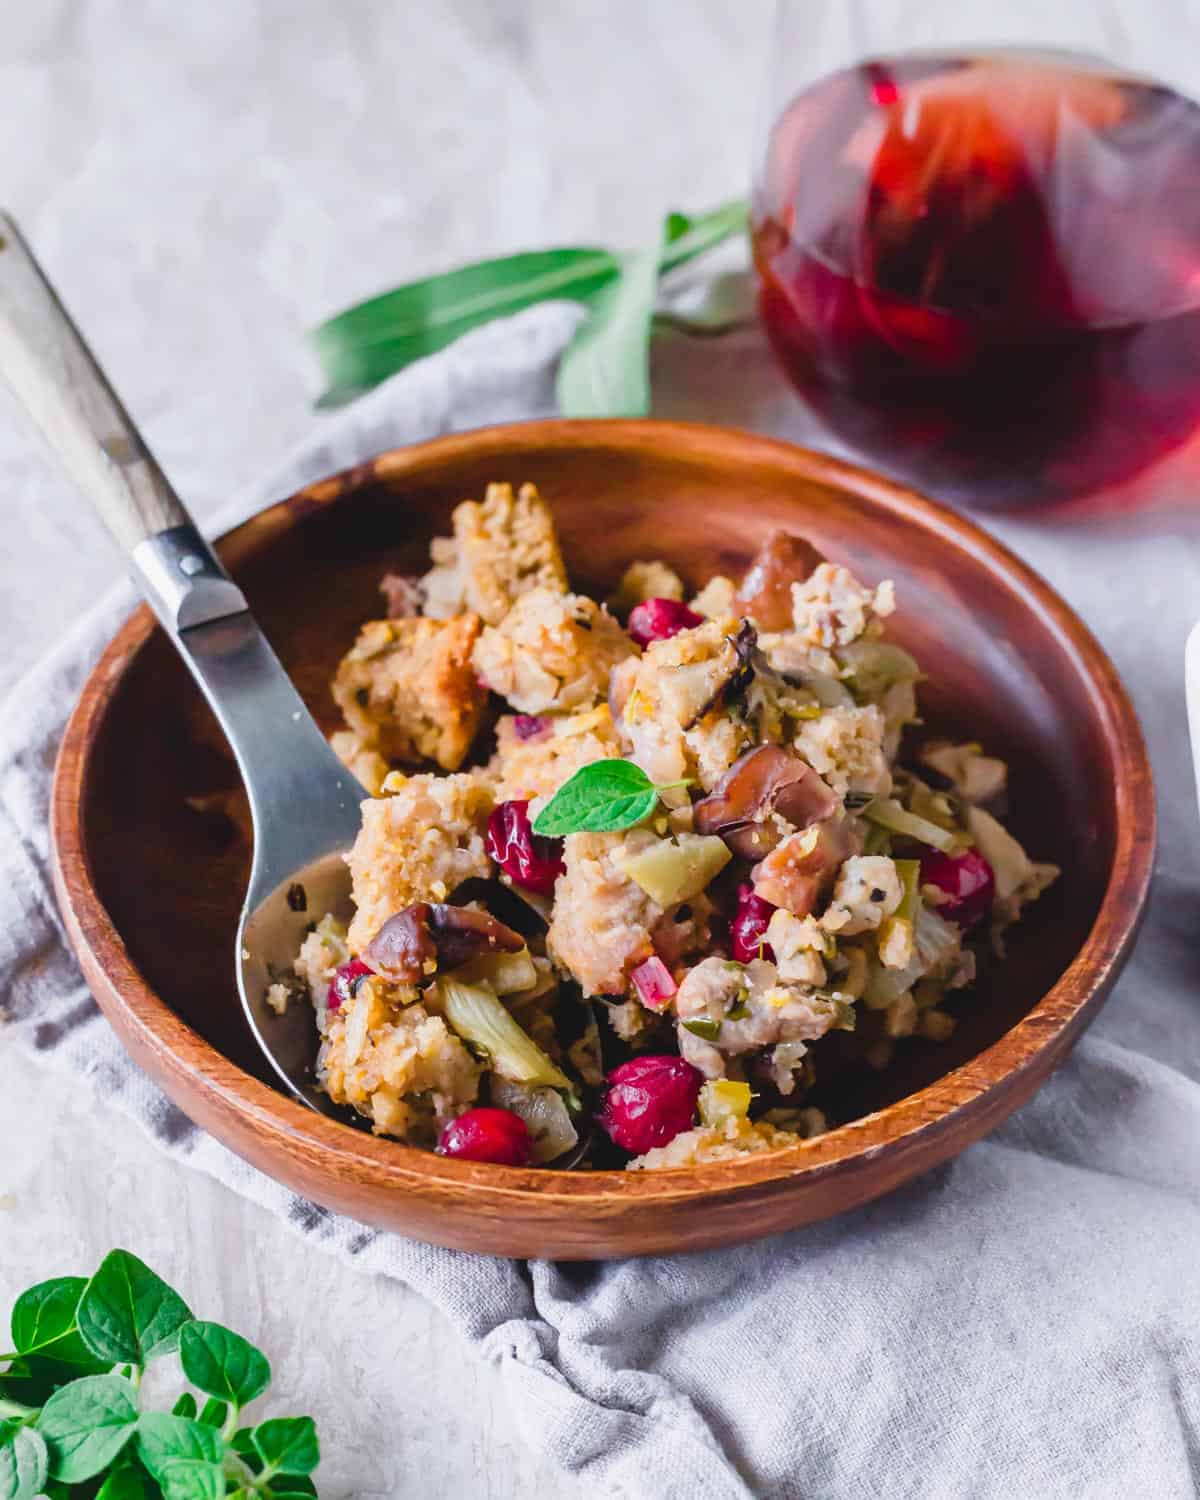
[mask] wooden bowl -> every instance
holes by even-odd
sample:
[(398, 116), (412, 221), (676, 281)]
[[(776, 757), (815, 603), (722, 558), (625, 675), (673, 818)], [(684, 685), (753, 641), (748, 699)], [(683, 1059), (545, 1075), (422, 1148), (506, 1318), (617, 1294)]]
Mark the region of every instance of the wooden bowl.
[(732, 1162), (655, 1173), (557, 1173), (448, 1161), (315, 1115), (272, 1087), (241, 1015), (230, 952), (249, 861), (244, 830), (211, 811), (238, 782), (230, 757), (185, 669), (144, 607), (127, 620), (92, 673), (66, 731), (57, 769), (53, 814), (56, 885), (68, 933), (94, 994), (133, 1057), (190, 1117), (255, 1165), (309, 1199), (367, 1223), (445, 1245), (512, 1256), (586, 1258), (706, 1248), (762, 1236), (855, 1207), (954, 1155), (1024, 1103), (1065, 1055), (1112, 986), (1137, 931), (1152, 867), (1155, 817), (1151, 778), (1138, 722), (1112, 666), (1088, 631), (1049, 586), (973, 524), (882, 478), (792, 446), (727, 429), (652, 421), (542, 422), (474, 431), (397, 451), (304, 490), (230, 532), (219, 549), (319, 721), (335, 724), (327, 680), (360, 623), (378, 611), (377, 581), (386, 568), (420, 571), (431, 534), (447, 532), (450, 507), (494, 479), (533, 480), (553, 505), (576, 586), (601, 595), (631, 558), (664, 557), (696, 586), (715, 571), (738, 572), (769, 528), (790, 526), (870, 581), (894, 577), (900, 603), (893, 633), (925, 666), (925, 722), (982, 741), (1011, 763), (1012, 826), (1036, 858), (1060, 863), (1063, 878), (1011, 935), (1007, 962), (988, 970), (961, 1007), (959, 1028), (950, 1044), (906, 1043), (891, 1071), (855, 1079), (838, 1097), (843, 1126), (813, 1141)]

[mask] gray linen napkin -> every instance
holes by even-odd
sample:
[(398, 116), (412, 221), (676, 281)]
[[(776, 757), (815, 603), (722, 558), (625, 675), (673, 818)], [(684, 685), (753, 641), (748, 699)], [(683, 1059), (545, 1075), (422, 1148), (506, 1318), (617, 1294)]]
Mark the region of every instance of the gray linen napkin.
[[(286, 1192), (190, 1125), (128, 1061), (96, 1010), (66, 949), (47, 878), (47, 800), (56, 741), (89, 665), (132, 601), (127, 589), (105, 602), (11, 694), (0, 720), (0, 981), (16, 1041), (90, 1084), (142, 1123), (166, 1152), (270, 1208), (307, 1240), (364, 1269), (399, 1276), (434, 1301), (484, 1357), (500, 1365), (516, 1422), (528, 1441), (588, 1481), (590, 1492), (662, 1500), (846, 1497), (1150, 1496), (1184, 1500), (1200, 1481), (1200, 1035), (1196, 996), (1197, 828), (1185, 738), (1180, 652), (1200, 594), (1194, 522), (1121, 515), (1091, 522), (1007, 521), (995, 528), (1056, 583), (1096, 629), (1132, 687), (1150, 737), (1164, 818), (1161, 867), (1144, 939), (1114, 999), (1068, 1064), (1016, 1118), (954, 1162), (878, 1203), (829, 1223), (725, 1252), (600, 1264), (515, 1263), (432, 1249), (344, 1221)], [(245, 510), (387, 446), (487, 421), (543, 414), (551, 409), (553, 361), (575, 323), (575, 310), (558, 304), (481, 331), (318, 425), (312, 443), (238, 508)], [(793, 432), (802, 430), (753, 333), (700, 352), (668, 341), (655, 355), (659, 411)]]

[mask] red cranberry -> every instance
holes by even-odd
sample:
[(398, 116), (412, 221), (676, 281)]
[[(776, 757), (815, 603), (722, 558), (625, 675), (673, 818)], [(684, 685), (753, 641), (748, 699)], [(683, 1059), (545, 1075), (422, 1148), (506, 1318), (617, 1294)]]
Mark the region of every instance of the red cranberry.
[(489, 1107), (477, 1107), (469, 1110), (447, 1124), (442, 1132), (437, 1149), (439, 1154), (474, 1161), (490, 1162), (510, 1166), (527, 1166), (530, 1160), (531, 1144), (528, 1128), (524, 1120), (512, 1111)]
[(598, 1119), (601, 1126), (618, 1146), (637, 1156), (665, 1144), (693, 1125), (697, 1100), (703, 1079), (698, 1070), (677, 1055), (638, 1056), (619, 1066), (608, 1076), (607, 1089)]
[(545, 736), (551, 729), (551, 720), (546, 716), (518, 714), (513, 716), (512, 725), (515, 736), (522, 741), (536, 740)]
[(501, 803), (490, 816), (487, 827), (486, 844), (487, 853), (511, 879), (515, 886), (550, 895), (557, 878), (563, 871), (562, 840), (534, 835), (528, 813), (529, 801), (515, 800)]
[(704, 624), (704, 618), (679, 601), (663, 598), (652, 598), (636, 605), (629, 615), (628, 632), (637, 644), (644, 647), (655, 641), (668, 639), (680, 631)]
[(775, 955), (770, 945), (762, 941), (772, 915), (777, 908), (770, 902), (756, 893), (749, 882), (739, 885), (737, 893), (737, 908), (730, 926), (730, 942), (732, 958), (745, 964), (759, 957), (774, 963)]
[(327, 1005), (330, 1012), (336, 1012), (342, 1004), (353, 998), (362, 980), (375, 972), (360, 959), (352, 959), (337, 968), (327, 990)]
[(976, 849), (971, 848), (953, 856), (930, 848), (926, 850), (920, 861), (920, 883), (935, 886), (949, 898), (937, 906), (938, 914), (967, 932), (989, 914), (995, 895), (995, 877), (991, 865)]

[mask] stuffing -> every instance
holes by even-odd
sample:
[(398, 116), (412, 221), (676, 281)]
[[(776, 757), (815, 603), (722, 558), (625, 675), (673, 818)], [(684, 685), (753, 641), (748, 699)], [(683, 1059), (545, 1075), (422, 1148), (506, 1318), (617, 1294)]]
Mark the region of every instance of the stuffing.
[(736, 603), (737, 587), (731, 579), (722, 575), (715, 575), (688, 604), (692, 610), (710, 620), (727, 621), (735, 617), (737, 612)]
[(861, 855), (848, 858), (841, 867), (830, 905), (845, 916), (833, 927), (841, 938), (877, 929), (899, 908), (903, 895), (903, 887), (894, 862), (890, 857), (876, 855)]
[(563, 971), (580, 985), (585, 996), (626, 994), (631, 970), (654, 952), (650, 931), (665, 913), (637, 883), (621, 872), (616, 862), (657, 842), (656, 836), (645, 828), (635, 828), (623, 833), (571, 834), (564, 842), (565, 871), (556, 884), (553, 919), (547, 934), (547, 951)]
[(476, 1100), (482, 1068), (441, 1017), (432, 1015), (415, 999), (415, 992), (397, 990), (377, 980), (365, 980), (332, 1017), (318, 1058), (318, 1077), (333, 1102), (350, 1105), (372, 1121), (375, 1131), (432, 1146), (441, 1127)]
[(722, 696), (742, 672), (742, 664), (729, 633), (719, 622), (710, 621), (649, 645), (627, 685), (619, 727), (635, 762), (659, 785), (691, 777), (708, 791), (752, 742), (751, 727), (726, 713)]
[(1007, 767), (1004, 761), (982, 754), (979, 745), (968, 743), (955, 745), (947, 742), (932, 742), (922, 747), (919, 758), (923, 764), (931, 768), (949, 781), (957, 795), (965, 801), (973, 803), (987, 802), (1001, 795), (1007, 787)]
[(886, 579), (874, 590), (864, 587), (845, 567), (821, 562), (808, 578), (792, 586), (793, 620), (795, 633), (806, 646), (828, 649), (847, 645), (858, 639), (878, 620), (891, 614), (895, 609), (894, 585)]
[(887, 796), (892, 786), (892, 777), (884, 745), (886, 730), (883, 714), (876, 705), (828, 708), (816, 718), (799, 724), (794, 741), (795, 750), (842, 796), (851, 791)]
[(617, 590), (607, 603), (614, 611), (627, 612), (638, 604), (653, 598), (663, 598), (679, 601), (683, 599), (684, 585), (678, 574), (662, 561), (634, 561), (625, 570)]
[[(357, 1111), (376, 1131), (477, 1161), (524, 1161), (526, 1142), (504, 1110), (532, 1123), (529, 1166), (552, 1167), (578, 1141), (574, 1165), (607, 1164), (620, 1148), (634, 1171), (717, 1161), (788, 1146), (827, 1127), (810, 1097), (837, 1099), (846, 1068), (888, 1066), (896, 1051), (953, 1034), (945, 997), (974, 978), (978, 945), (963, 934), (990, 914), (993, 942), (1059, 872), (1035, 862), (989, 811), (1002, 803), (1007, 769), (973, 744), (926, 743), (917, 769), (898, 760), (901, 735), (918, 717), (919, 662), (882, 628), (895, 603), (890, 581), (870, 589), (789, 532), (768, 535), (740, 581), (715, 575), (683, 612), (683, 579), (653, 556), (629, 563), (611, 601), (615, 611), (668, 600), (639, 612), (636, 643), (605, 606), (571, 591), (549, 512), (533, 488), (496, 484), (454, 510), (454, 536), (434, 539), (425, 576), (384, 575), (387, 618), (366, 623), (332, 684), (347, 726), (331, 738), (335, 752), (373, 794), (349, 856), (354, 917), (313, 912), (290, 971), (271, 970), (263, 999), (279, 1015), (312, 1004), (318, 1081), (332, 1099)], [(602, 1094), (599, 1122), (613, 1143), (594, 1157), (598, 1136), (571, 1122), (582, 1105), (589, 1119)], [(827, 1036), (862, 1020), (862, 1036), (849, 1048)], [(490, 1110), (447, 1135), (444, 1128), (479, 1102)], [(490, 741), (492, 690), (509, 702)], [(187, 799), (198, 813), (225, 803), (225, 793)], [(424, 759), (442, 769), (409, 774)]]
[(776, 1127), (765, 1120), (754, 1121), (731, 1116), (716, 1126), (698, 1127), (675, 1136), (666, 1146), (655, 1148), (627, 1163), (627, 1170), (655, 1170), (673, 1167), (691, 1166), (796, 1146), (798, 1133)]
[(606, 700), (611, 670), (619, 663), (637, 650), (614, 617), (588, 597), (536, 588), (523, 594), (497, 626), (486, 626), (478, 638), (473, 655), (474, 670), (482, 681), (523, 714), (562, 713), (587, 708)]
[(607, 705), (566, 716), (504, 716), (497, 722), (497, 748), (486, 769), (495, 785), (497, 802), (507, 800), (535, 800), (548, 798), (581, 767), (601, 759), (621, 756), (621, 746)]
[(414, 618), (373, 621), (364, 626), (354, 647), (341, 661), (332, 685), (333, 695), (361, 746), (378, 752), (385, 760), (409, 763), (432, 760), (447, 771), (460, 767), (480, 727), (487, 696), (478, 683), (470, 660), (481, 628), (478, 616), (467, 613), (445, 621)]
[(488, 625), (498, 625), (521, 595), (536, 588), (564, 594), (567, 588), (567, 577), (550, 511), (533, 485), (526, 484), (514, 495), (511, 484), (489, 484), (482, 504), (466, 500), (453, 511), (454, 540), (440, 539), (430, 548), (434, 566), (423, 581), (426, 614), (442, 618), (465, 609), (475, 613)]
[(780, 978), (785, 982), (820, 987), (826, 983), (827, 973), (824, 961), (830, 945), (827, 935), (811, 915), (799, 917), (781, 907), (772, 914), (764, 935), (765, 943), (773, 953)]
[(360, 736), (350, 729), (336, 732), (330, 736), (330, 744), (336, 755), (370, 795), (374, 797), (381, 795), (384, 781), (391, 769), (389, 762), (374, 748), (365, 743)]
[(362, 828), (347, 859), (351, 870), (356, 913), (349, 930), (349, 951), (360, 954), (387, 918), (416, 901), (444, 901), (464, 879), (474, 876), (487, 877), (493, 870), (483, 842), (486, 820), (493, 807), (493, 794), (485, 778), (475, 772), (444, 776), (425, 774), (398, 779), (393, 793), (384, 799), (364, 801)]
[(680, 1054), (709, 1078), (724, 1077), (727, 1058), (785, 1042), (806, 1042), (824, 1035), (845, 1017), (839, 1003), (807, 986), (783, 981), (775, 964), (758, 958), (745, 965), (717, 957), (708, 957), (687, 972), (674, 999)]

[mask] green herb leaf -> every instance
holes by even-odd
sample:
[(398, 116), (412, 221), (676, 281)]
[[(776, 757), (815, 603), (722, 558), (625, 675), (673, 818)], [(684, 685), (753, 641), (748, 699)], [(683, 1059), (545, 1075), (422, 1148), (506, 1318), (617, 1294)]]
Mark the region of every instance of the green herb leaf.
[(198, 1409), (195, 1397), (189, 1392), (185, 1392), (177, 1399), (171, 1414), (189, 1419), (196, 1419)]
[(314, 1422), (308, 1417), (271, 1419), (257, 1426), (253, 1432), (254, 1443), (266, 1470), (273, 1474), (308, 1475), (320, 1461), (319, 1446)]
[(222, 1500), (226, 1493), (226, 1485), (223, 1467), (220, 1463), (196, 1459), (176, 1459), (166, 1464), (158, 1480), (165, 1500)]
[(543, 836), (563, 836), (576, 832), (619, 831), (639, 823), (653, 812), (661, 792), (686, 783), (676, 783), (658, 786), (633, 762), (615, 759), (603, 759), (585, 765), (563, 784), (533, 821), (533, 833)]
[(307, 1476), (282, 1474), (267, 1482), (266, 1489), (269, 1494), (281, 1496), (298, 1496), (317, 1497), (317, 1491), (314, 1483)]
[(79, 1304), (77, 1319), (80, 1333), (94, 1356), (111, 1364), (127, 1363), (142, 1367), (151, 1358), (175, 1348), (181, 1327), (192, 1318), (181, 1297), (135, 1256), (125, 1250), (114, 1250), (107, 1256), (86, 1287)]
[(541, 301), (562, 298), (582, 300), (591, 296), (620, 273), (619, 257), (601, 248), (564, 248), (522, 253), (476, 263), (410, 283), (355, 306), (321, 325), (312, 338), (331, 393), (365, 390), (418, 359), (440, 350), (468, 331), (498, 317), (510, 315)]
[(97, 1495), (95, 1500), (148, 1500), (147, 1483), (140, 1469), (130, 1466), (115, 1469), (105, 1480)]
[(620, 277), (596, 295), (589, 317), (580, 325), (559, 362), (556, 389), (561, 414), (572, 417), (646, 416), (650, 400), (649, 341), (657, 289), (660, 246), (622, 255)]
[[(468, 331), (498, 317), (510, 315), (542, 301), (560, 298), (588, 302), (622, 274), (623, 256), (601, 248), (570, 247), (521, 253), (481, 262), (413, 282), (359, 304), (323, 323), (312, 336), (329, 389), (322, 399), (323, 406), (353, 397), (422, 357), (438, 351)], [(737, 200), (696, 218), (677, 213), (668, 215), (666, 241), (657, 266), (661, 272), (671, 269), (745, 229), (746, 205)]]
[(247, 1405), (266, 1389), (271, 1379), (271, 1368), (265, 1356), (244, 1338), (214, 1322), (191, 1322), (183, 1328), (180, 1338), (180, 1357), (184, 1372), (191, 1383), (207, 1394), (240, 1407)]
[(183, 1417), (163, 1413), (151, 1412), (140, 1415), (137, 1428), (137, 1451), (140, 1459), (152, 1476), (160, 1480), (167, 1465), (179, 1459), (218, 1462), (223, 1455), (224, 1445), (221, 1435), (211, 1427)]
[(210, 1397), (206, 1402), (197, 1419), (204, 1425), (218, 1429), (223, 1428), (229, 1413), (229, 1407), (228, 1403)]
[(35, 1500), (47, 1479), (49, 1460), (46, 1442), (39, 1433), (27, 1427), (19, 1427), (0, 1443), (0, 1500)]
[(100, 1473), (116, 1458), (132, 1437), (137, 1427), (137, 1412), (131, 1387), (127, 1381), (111, 1374), (86, 1376), (74, 1381), (52, 1395), (38, 1417), (37, 1429), (45, 1439), (50, 1451), (50, 1473), (67, 1484), (79, 1483)]
[(76, 1310), (87, 1283), (84, 1278), (66, 1277), (46, 1281), (32, 1287), (18, 1298), (11, 1315), (11, 1332), (14, 1349), (21, 1355), (38, 1355), (69, 1364), (95, 1368), (98, 1363), (79, 1335), (76, 1322)]
[(699, 1018), (692, 1020), (686, 1020), (682, 1022), (683, 1027), (693, 1034), (705, 1040), (712, 1041), (716, 1040), (720, 1033), (722, 1026), (722, 1021), (706, 1018)]

